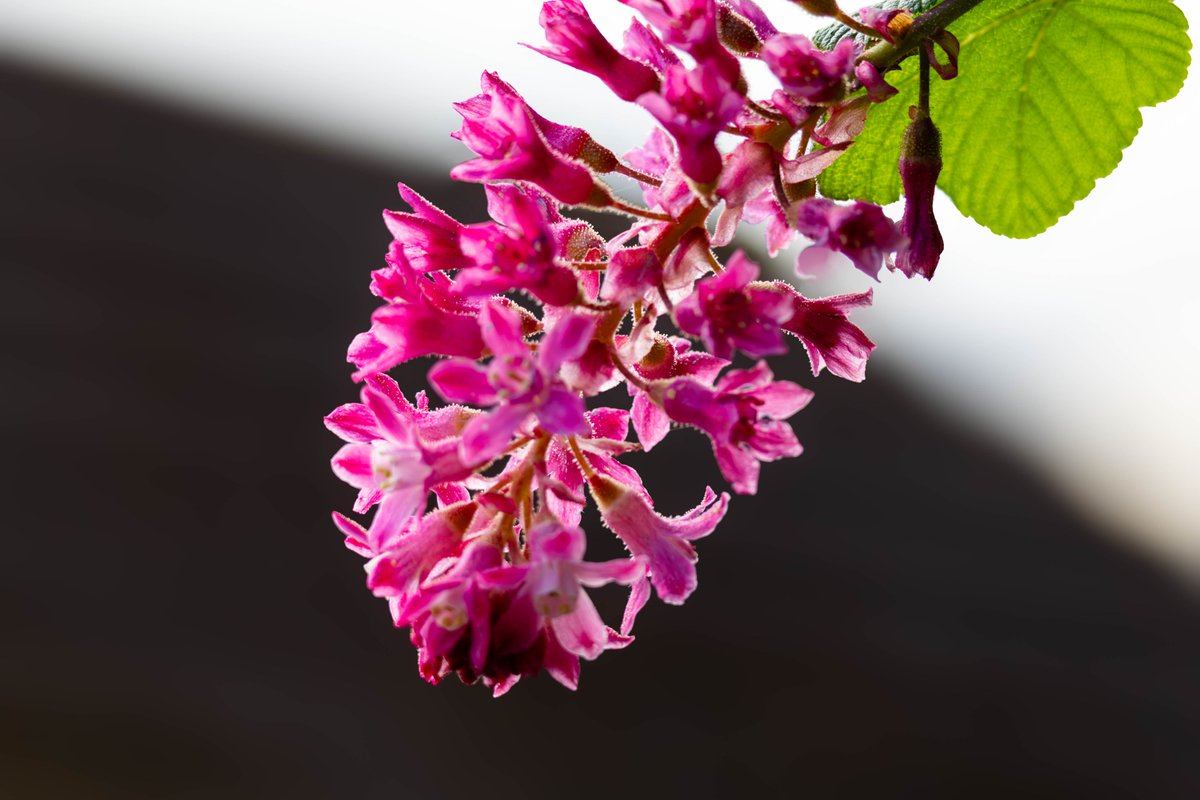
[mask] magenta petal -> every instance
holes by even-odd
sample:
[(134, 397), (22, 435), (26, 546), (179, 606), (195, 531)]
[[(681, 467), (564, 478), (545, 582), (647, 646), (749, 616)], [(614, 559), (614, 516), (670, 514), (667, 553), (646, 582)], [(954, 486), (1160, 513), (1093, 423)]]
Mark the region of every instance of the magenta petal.
[(623, 409), (607, 407), (602, 407), (590, 411), (586, 414), (591, 430), (592, 438), (623, 441), (627, 438), (629, 429), (630, 412)]
[(556, 560), (579, 561), (583, 556), (586, 545), (585, 533), (577, 527), (566, 527), (551, 521), (533, 525), (529, 533), (529, 546), (532, 556), (539, 561), (546, 559)]
[(603, 652), (608, 640), (608, 630), (601, 619), (593, 603), (585, 592), (579, 592), (574, 609), (571, 613), (552, 618), (550, 624), (563, 647), (569, 652), (588, 660), (593, 660)]
[(804, 408), (810, 402), (814, 395), (812, 391), (788, 381), (777, 381), (757, 391), (755, 395), (756, 400), (760, 402), (758, 409), (760, 415), (778, 419), (786, 419)]
[(814, 375), (818, 375), (822, 367), (828, 367), (832, 373), (848, 380), (861, 381), (865, 378), (866, 362), (876, 346), (865, 333), (848, 320), (852, 309), (870, 305), (872, 297), (871, 290), (861, 293), (809, 300), (788, 286), (793, 296), (795, 312), (792, 318), (783, 326), (784, 330), (800, 339), (808, 352)]
[(639, 580), (646, 574), (646, 565), (643, 560), (635, 559), (618, 559), (602, 562), (581, 562), (576, 564), (574, 568), (575, 575), (583, 586), (595, 588), (610, 583), (617, 583), (623, 585), (630, 585)]
[(414, 420), (409, 415), (404, 413), (392, 398), (376, 389), (372, 384), (368, 383), (363, 390), (363, 396), (368, 407), (376, 419), (379, 426), (391, 441), (398, 444), (411, 445), (415, 440)]
[(331, 460), (331, 467), (336, 476), (357, 489), (368, 489), (375, 486), (371, 463), (371, 446), (353, 443), (342, 446)]
[(471, 631), (471, 639), (470, 658), (472, 666), (477, 672), (481, 672), (484, 667), (490, 643), (491, 623), (491, 605), (488, 592), (484, 589), (471, 582), (464, 591), (463, 598)]
[(501, 405), (486, 414), (473, 418), (464, 428), (460, 447), (463, 460), (468, 463), (474, 463), (491, 458), (505, 449), (511, 441), (513, 434), (530, 413), (531, 409), (528, 405), (507, 406)]
[(649, 451), (663, 439), (670, 432), (670, 419), (666, 412), (653, 403), (644, 392), (639, 392), (635, 395), (632, 405), (632, 420), (634, 429), (645, 451)]
[(336, 408), (324, 418), (325, 425), (332, 432), (347, 442), (368, 443), (376, 439), (382, 438), (375, 416), (366, 406), (358, 403), (349, 403)]
[(730, 483), (734, 491), (739, 494), (750, 495), (756, 494), (760, 469), (760, 462), (751, 454), (737, 446), (714, 446), (714, 451), (719, 468), (722, 474)]
[(727, 509), (728, 495), (722, 494), (719, 500), (705, 508), (700, 507), (680, 517), (666, 518), (659, 516), (639, 493), (602, 476), (595, 479), (591, 487), (605, 523), (617, 534), (630, 552), (648, 559), (652, 583), (662, 601), (680, 605), (696, 587), (695, 550), (688, 541), (707, 535), (715, 528)]
[(579, 657), (567, 651), (559, 641), (552, 628), (548, 632), (543, 665), (546, 670), (554, 679), (567, 688), (573, 691), (577, 689), (580, 672)]
[(378, 597), (408, 597), (438, 562), (455, 554), (460, 546), (464, 527), (454, 523), (458, 508), (447, 511), (430, 514), (412, 531), (391, 541), (387, 550), (367, 564), (368, 586)]
[(818, 245), (813, 245), (803, 249), (798, 253), (795, 265), (795, 273), (802, 278), (821, 278), (825, 276), (840, 262), (844, 262), (846, 259), (830, 248)]
[(784, 159), (781, 164), (783, 176), (788, 183), (797, 183), (815, 178), (842, 155), (852, 142), (848, 141), (830, 146), (824, 147), (793, 160)]
[(495, 355), (508, 355), (523, 356), (529, 352), (524, 340), (520, 316), (514, 311), (496, 302), (488, 302), (484, 307), (481, 314), (482, 334), (484, 341)]
[(428, 374), (428, 379), (438, 393), (449, 402), (465, 403), (478, 406), (491, 406), (497, 401), (497, 394), (488, 379), (488, 371), (476, 362), (465, 359), (456, 358), (440, 361), (432, 366)]
[(620, 631), (622, 635), (628, 635), (632, 632), (637, 616), (649, 600), (651, 589), (650, 583), (648, 579), (643, 578), (632, 585), (631, 590), (624, 613)]
[(536, 411), (539, 422), (548, 432), (556, 434), (577, 434), (587, 431), (587, 424), (584, 414), (586, 406), (582, 398), (572, 392), (559, 387), (549, 389), (547, 398)]
[(361, 525), (334, 511), (332, 515), (334, 523), (345, 536), (345, 544), (348, 549), (367, 558), (372, 558), (377, 554), (367, 545), (367, 532)]
[(866, 90), (869, 98), (874, 102), (881, 102), (897, 94), (899, 90), (887, 83), (882, 73), (870, 61), (862, 61), (855, 70), (855, 74)]
[(600, 294), (601, 299), (615, 303), (623, 308), (628, 307), (659, 285), (662, 280), (662, 265), (659, 258), (651, 248), (644, 247), (617, 250), (610, 259)]
[(517, 596), (496, 622), (492, 629), (492, 649), (496, 655), (509, 655), (527, 650), (536, 640), (541, 630), (541, 618), (528, 594), (522, 593)]
[(398, 539), (402, 537), (415, 522), (414, 515), (423, 512), (427, 493), (422, 485), (415, 485), (384, 493), (368, 531), (368, 542), (379, 553), (394, 545)]
[(540, 368), (547, 374), (554, 374), (564, 362), (578, 358), (585, 350), (590, 342), (597, 323), (597, 316), (581, 313), (570, 313), (559, 320), (541, 342), (538, 355)]

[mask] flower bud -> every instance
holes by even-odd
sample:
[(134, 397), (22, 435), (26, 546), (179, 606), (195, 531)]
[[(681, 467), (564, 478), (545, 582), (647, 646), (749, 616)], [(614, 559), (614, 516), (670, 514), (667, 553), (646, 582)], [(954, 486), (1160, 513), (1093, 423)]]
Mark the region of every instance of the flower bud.
[(934, 273), (944, 246), (933, 211), (934, 190), (942, 166), (940, 133), (927, 113), (918, 111), (905, 131), (902, 141), (899, 168), (905, 196), (905, 208), (901, 226), (902, 233), (908, 238), (909, 244), (897, 253), (896, 267), (909, 277), (919, 274), (929, 279)]
[(722, 44), (731, 51), (740, 55), (747, 55), (758, 52), (762, 48), (763, 43), (755, 29), (748, 21), (729, 7), (722, 5), (718, 7), (718, 35)]

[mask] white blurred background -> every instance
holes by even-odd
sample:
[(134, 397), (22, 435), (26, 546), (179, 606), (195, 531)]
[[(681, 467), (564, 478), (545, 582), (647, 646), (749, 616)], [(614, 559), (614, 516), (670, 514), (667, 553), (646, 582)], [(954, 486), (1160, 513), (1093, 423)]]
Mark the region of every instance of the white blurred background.
[[(886, 275), (861, 323), (879, 344), (871, 369), (886, 370), (958, 424), (984, 434), (1045, 476), (1100, 526), (1152, 553), (1181, 575), (1200, 576), (1200, 227), (1195, 191), (1200, 185), (1200, 163), (1195, 144), (1200, 118), (1200, 92), (1193, 77), (1173, 102), (1144, 111), (1144, 126), (1119, 168), (1064, 220), (1034, 241), (1002, 239), (958, 215), (944, 197), (938, 210), (948, 249), (932, 284)], [(142, 92), (158, 99), (313, 139), (325, 145), (395, 161), (398, 178), (417, 152), (431, 169), (446, 169), (467, 155), (448, 135), (459, 119), (448, 103), (475, 94), (480, 71), (494, 68), (547, 117), (585, 127), (619, 153), (641, 141), (651, 121), (641, 110), (607, 96), (593, 79), (516, 45), (541, 42), (537, 1), (466, 0), (437, 3), (373, 0), (43, 0), (37, 3), (0, 0), (0, 53)], [(587, 4), (601, 28), (617, 39), (632, 12), (613, 0), (592, 0)], [(810, 32), (817, 23), (784, 0), (761, 2), (781, 27)], [(819, 293), (865, 289), (869, 280), (847, 269)], [(1179, 0), (1191, 20), (1200, 19), (1200, 0)], [(776, 265), (782, 275), (791, 260), (782, 254)]]

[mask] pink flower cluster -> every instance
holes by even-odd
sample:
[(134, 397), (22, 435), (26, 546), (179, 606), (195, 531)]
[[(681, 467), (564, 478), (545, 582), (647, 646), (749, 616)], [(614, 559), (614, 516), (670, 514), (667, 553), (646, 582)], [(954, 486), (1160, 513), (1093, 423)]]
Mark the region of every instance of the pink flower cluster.
[[(547, 56), (596, 76), (621, 100), (639, 104), (658, 124), (642, 147), (619, 158), (584, 130), (545, 119), (495, 73), (483, 73), (481, 94), (455, 105), (464, 120), (455, 136), (477, 155), (451, 172), (456, 179), (484, 183), (490, 220), (467, 224), (456, 220), (405, 185), (398, 188), (410, 210), (383, 212), (394, 241), (369, 287), (383, 303), (348, 349), (362, 401), (341, 406), (326, 417), (326, 426), (346, 442), (331, 461), (336, 475), (358, 490), (355, 513), (375, 512), (366, 526), (335, 513), (348, 548), (366, 558), (367, 588), (388, 602), (395, 625), (409, 628), (422, 676), (434, 684), (452, 672), (468, 683), (480, 680), (498, 695), (543, 669), (570, 689), (577, 685), (581, 661), (630, 644), (636, 617), (653, 591), (664, 603), (682, 604), (697, 587), (697, 540), (712, 533), (727, 511), (730, 495), (704, 488), (699, 504), (679, 517), (661, 515), (641, 478), (622, 457), (658, 446), (674, 426), (689, 425), (708, 435), (719, 470), (736, 494), (755, 494), (761, 463), (799, 455), (802, 447), (786, 421), (812, 399), (809, 389), (775, 378), (763, 358), (785, 354), (792, 337), (804, 345), (813, 369), (860, 382), (874, 344), (848, 318), (872, 292), (810, 300), (786, 282), (761, 280), (759, 266), (740, 251), (721, 264), (712, 249), (730, 243), (741, 220), (765, 222), (772, 255), (798, 234), (810, 240), (799, 267), (837, 251), (874, 278), (884, 266), (915, 264), (906, 254), (911, 237), (870, 202), (837, 203), (815, 196), (815, 177), (849, 147), (863, 122), (869, 100), (855, 93), (858, 46), (848, 41), (821, 53), (803, 36), (781, 34), (751, 0), (623, 0), (646, 20), (633, 22), (619, 48), (602, 35), (579, 0), (550, 0), (541, 8)], [(589, 498), (630, 555), (613, 561), (588, 562), (581, 518)], [(385, 372), (398, 364), (427, 356), (437, 357), (427, 375), (440, 407), (421, 390), (411, 401)], [(609, 584), (630, 587), (626, 611), (617, 628), (604, 623), (586, 591)], [(606, 240), (587, 221), (566, 214), (571, 206), (618, 212), (633, 221), (627, 231)], [(742, 72), (743, 59), (762, 59), (780, 82), (770, 97), (750, 99)], [(614, 173), (637, 182), (645, 205), (626, 203), (601, 177)]]

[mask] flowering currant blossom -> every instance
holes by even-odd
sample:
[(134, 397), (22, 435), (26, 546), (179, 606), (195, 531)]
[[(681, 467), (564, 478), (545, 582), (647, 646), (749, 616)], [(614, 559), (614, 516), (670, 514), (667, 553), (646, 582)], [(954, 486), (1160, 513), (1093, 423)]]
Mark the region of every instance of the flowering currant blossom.
[(744, 101), (732, 84), (717, 67), (703, 63), (690, 70), (679, 64), (668, 68), (662, 93), (644, 95), (639, 101), (675, 139), (679, 148), (680, 168), (690, 178), (700, 183), (714, 182), (721, 172), (721, 155), (715, 144), (717, 134), (736, 117)]
[(779, 34), (773, 37), (766, 43), (762, 51), (762, 59), (779, 79), (785, 91), (795, 97), (814, 104), (830, 103), (841, 99), (845, 91), (845, 80), (854, 70), (857, 47), (851, 39), (844, 39), (828, 54), (816, 49), (808, 38), (800, 35)]
[[(867, 201), (840, 203), (817, 195), (817, 177), (852, 145), (884, 80), (848, 39), (823, 53), (805, 37), (781, 31), (753, 0), (621, 0), (643, 17), (631, 23), (617, 47), (598, 29), (581, 0), (551, 0), (542, 5), (543, 55), (596, 76), (616, 100), (637, 104), (656, 122), (643, 144), (620, 158), (581, 128), (548, 120), (493, 72), (483, 72), (480, 93), (454, 105), (463, 123), (453, 135), (476, 154), (450, 174), (483, 184), (489, 219), (457, 220), (403, 183), (398, 188), (407, 209), (383, 212), (391, 241), (368, 286), (380, 304), (347, 351), (361, 400), (334, 408), (324, 422), (344, 443), (331, 460), (334, 473), (358, 492), (351, 509), (364, 520), (333, 514), (347, 548), (363, 558), (368, 590), (386, 601), (394, 625), (408, 629), (422, 677), (435, 684), (452, 674), (501, 695), (542, 670), (570, 689), (578, 687), (581, 662), (630, 645), (636, 620), (651, 598), (680, 605), (697, 589), (697, 540), (713, 533), (730, 509), (730, 493), (696, 485), (701, 503), (678, 517), (661, 514), (630, 453), (664, 447), (674, 427), (693, 426), (709, 438), (717, 467), (734, 494), (755, 494), (762, 463), (799, 456), (803, 447), (788, 421), (808, 404), (812, 390), (775, 378), (764, 357), (784, 356), (798, 339), (813, 370), (860, 382), (874, 344), (849, 317), (872, 300), (872, 291), (811, 299), (739, 250), (723, 263), (714, 250), (733, 242), (742, 222), (763, 223), (771, 257), (800, 236), (799, 274), (838, 252), (873, 279), (886, 267), (931, 278), (942, 248), (931, 206), (940, 163), (929, 125), (909, 129), (899, 165), (907, 202), (900, 226)], [(628, 556), (601, 562), (587, 562), (589, 502)], [(426, 380), (445, 404), (431, 403), (424, 390), (407, 397), (387, 371), (420, 358), (433, 358)], [(579, 206), (621, 214), (628, 227), (605, 237), (570, 209)], [(603, 619), (590, 593), (626, 592), (625, 613), (616, 629)], [(897, 35), (900, 14), (865, 15), (863, 28), (885, 39)], [(753, 89), (743, 76), (742, 59), (765, 62), (772, 85)], [(640, 189), (642, 205), (625, 201), (604, 175)], [(938, 40), (953, 66), (958, 47), (947, 35)], [(759, 359), (735, 368), (734, 358)]]
[(730, 371), (712, 387), (687, 377), (659, 383), (650, 390), (652, 398), (660, 398), (663, 409), (672, 421), (697, 427), (710, 437), (718, 465), (737, 493), (754, 494), (757, 490), (760, 462), (801, 455), (802, 448), (791, 428), (782, 422), (806, 406), (813, 393), (789, 381), (774, 382), (772, 373), (764, 362), (759, 361), (752, 369)]
[(631, 101), (643, 94), (657, 89), (661, 80), (653, 69), (618, 52), (595, 26), (582, 3), (577, 0), (553, 0), (543, 5), (539, 22), (545, 30), (550, 48), (532, 48), (560, 62), (597, 76), (622, 100)]
[(754, 288), (748, 285), (758, 277), (759, 268), (740, 251), (733, 255), (724, 271), (717, 275), (699, 282), (694, 293), (676, 306), (675, 320), (683, 332), (699, 336), (711, 353), (720, 358), (729, 359), (736, 347), (752, 357), (776, 355), (787, 351), (779, 327), (793, 315), (791, 305), (785, 296), (765, 288)]
[(459, 104), (458, 109), (463, 118), (462, 128), (454, 135), (478, 154), (478, 158), (460, 165), (452, 171), (452, 176), (460, 180), (479, 181), (506, 179), (523, 180), (539, 186), (564, 203), (577, 204), (588, 202), (603, 204), (606, 192), (585, 165), (552, 148), (535, 123), (532, 111), (520, 97), (497, 92), (490, 95), (486, 110), (471, 104)]

